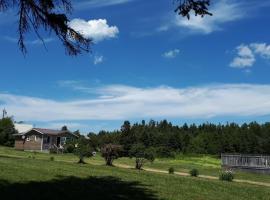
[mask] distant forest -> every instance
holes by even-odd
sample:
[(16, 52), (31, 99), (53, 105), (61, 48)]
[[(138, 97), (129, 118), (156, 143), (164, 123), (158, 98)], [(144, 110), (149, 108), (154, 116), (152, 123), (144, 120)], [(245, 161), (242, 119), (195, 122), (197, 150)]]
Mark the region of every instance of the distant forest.
[(219, 124), (206, 123), (199, 125), (194, 124), (190, 125), (176, 126), (166, 120), (163, 120), (159, 122), (151, 120), (147, 123), (143, 120), (142, 122), (131, 125), (129, 121), (125, 121), (120, 130), (111, 132), (101, 131), (97, 134), (89, 133), (88, 136), (96, 149), (100, 148), (106, 144), (118, 144), (123, 146), (124, 150), (127, 154), (133, 145), (143, 145), (147, 148), (154, 149), (157, 157), (172, 157), (177, 153), (190, 153), (221, 155), (221, 153), (234, 153), (257, 154), (270, 154), (270, 123), (258, 124), (260, 123), (255, 122), (239, 125), (235, 123), (229, 123), (225, 125)]

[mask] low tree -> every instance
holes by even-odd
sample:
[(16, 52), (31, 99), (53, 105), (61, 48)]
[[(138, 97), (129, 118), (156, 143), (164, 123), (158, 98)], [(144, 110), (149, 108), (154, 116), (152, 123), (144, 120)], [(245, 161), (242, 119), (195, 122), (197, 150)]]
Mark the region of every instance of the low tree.
[(9, 146), (13, 146), (14, 144), (14, 138), (13, 134), (17, 133), (16, 128), (15, 130), (14, 124), (12, 118), (8, 117), (3, 117), (5, 118), (0, 119), (0, 145)]
[(152, 148), (148, 148), (148, 149), (142, 144), (136, 144), (134, 145), (133, 145), (129, 153), (130, 155), (130, 157), (134, 157), (135, 159), (135, 168), (139, 170), (141, 170), (146, 161), (154, 162), (155, 156), (154, 149)]
[(66, 125), (64, 125), (61, 129), (61, 131), (68, 131), (68, 129)]
[(118, 145), (110, 144), (106, 144), (108, 145), (103, 146), (101, 149), (102, 156), (105, 160), (107, 166), (113, 166), (113, 161), (121, 156), (122, 148), (122, 146)]
[(93, 156), (92, 151), (93, 153), (93, 149), (89, 142), (90, 141), (85, 138), (86, 137), (81, 136), (80, 139), (79, 137), (75, 146), (74, 154), (78, 156), (79, 158), (79, 159), (78, 163), (85, 164), (84, 158), (86, 157), (90, 157)]

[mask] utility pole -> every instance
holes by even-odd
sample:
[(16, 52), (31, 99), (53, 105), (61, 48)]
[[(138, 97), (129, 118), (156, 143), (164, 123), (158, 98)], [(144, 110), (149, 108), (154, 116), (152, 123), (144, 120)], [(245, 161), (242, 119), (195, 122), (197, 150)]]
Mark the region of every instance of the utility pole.
[(7, 110), (6, 112), (5, 107), (2, 112), (2, 119), (4, 119), (7, 114)]

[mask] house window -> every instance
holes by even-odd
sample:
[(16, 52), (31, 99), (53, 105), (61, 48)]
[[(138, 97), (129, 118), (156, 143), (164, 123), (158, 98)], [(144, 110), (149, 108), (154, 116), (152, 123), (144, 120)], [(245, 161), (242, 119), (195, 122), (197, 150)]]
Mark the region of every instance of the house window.
[(50, 135), (49, 137), (48, 135), (47, 140), (47, 141), (45, 142), (50, 143)]
[(30, 142), (28, 141), (30, 141), (30, 137), (28, 135), (26, 138), (26, 141)]

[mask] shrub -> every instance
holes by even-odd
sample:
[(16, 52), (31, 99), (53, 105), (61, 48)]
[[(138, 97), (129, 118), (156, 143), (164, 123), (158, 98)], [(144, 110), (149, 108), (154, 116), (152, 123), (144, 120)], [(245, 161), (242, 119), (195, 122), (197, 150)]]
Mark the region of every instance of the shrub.
[(222, 172), (219, 177), (220, 180), (223, 181), (229, 181), (229, 182), (233, 181), (234, 177), (234, 175), (232, 171), (231, 170), (227, 170), (227, 171)]
[(77, 145), (75, 147), (74, 154), (77, 155), (79, 159), (78, 163), (85, 164), (84, 158), (86, 157), (90, 157), (92, 156), (93, 148), (90, 146), (89, 141), (90, 140), (85, 139), (87, 138), (81, 137), (77, 140)]
[(148, 148), (148, 149), (142, 144), (136, 144), (132, 146), (129, 152), (129, 156), (135, 158), (135, 168), (139, 170), (141, 170), (146, 161), (150, 161), (152, 163), (155, 159), (155, 154), (152, 148)]
[(52, 146), (49, 150), (49, 153), (52, 154), (57, 154), (57, 149), (53, 147)]
[(67, 153), (74, 153), (75, 149), (75, 145), (73, 144), (66, 144), (64, 147), (64, 152)]
[(168, 170), (169, 174), (174, 174), (175, 171), (173, 167), (170, 167)]
[(195, 177), (197, 177), (199, 175), (199, 171), (197, 169), (194, 169), (190, 170), (190, 176)]
[(54, 157), (52, 155), (50, 158), (50, 161), (54, 161)]
[(107, 166), (113, 166), (113, 161), (118, 158), (120, 157), (122, 149), (122, 146), (118, 145), (110, 144), (108, 144), (106, 145), (101, 148), (101, 152), (102, 156), (105, 160)]
[(175, 152), (171, 149), (167, 147), (159, 147), (155, 149), (157, 150), (156, 151), (157, 157), (166, 158), (175, 158)]

